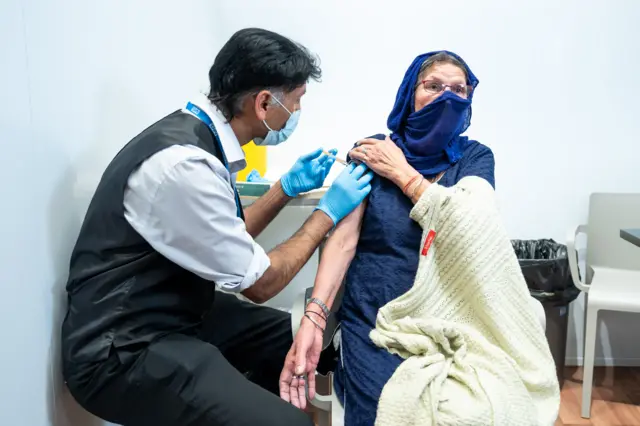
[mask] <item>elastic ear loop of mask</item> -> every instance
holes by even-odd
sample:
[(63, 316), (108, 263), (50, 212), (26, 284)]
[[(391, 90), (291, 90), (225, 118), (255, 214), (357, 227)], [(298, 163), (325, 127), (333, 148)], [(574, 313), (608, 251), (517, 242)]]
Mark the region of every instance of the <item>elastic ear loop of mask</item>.
[[(282, 108), (290, 114), (290, 118), (293, 115), (283, 103), (279, 100), (278, 100), (276, 96), (272, 94), (272, 99), (276, 101)], [(267, 124), (266, 120), (267, 119), (263, 120), (264, 125), (266, 126), (268, 130), (273, 132), (274, 130)]]

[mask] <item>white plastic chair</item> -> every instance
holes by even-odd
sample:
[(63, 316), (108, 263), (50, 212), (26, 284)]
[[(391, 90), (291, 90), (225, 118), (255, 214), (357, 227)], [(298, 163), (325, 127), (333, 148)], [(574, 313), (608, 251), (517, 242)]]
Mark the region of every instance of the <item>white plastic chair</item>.
[[(581, 414), (583, 418), (589, 418), (590, 414), (598, 312), (604, 310), (640, 313), (640, 249), (625, 241), (620, 236), (620, 229), (640, 227), (640, 194), (619, 194), (593, 193), (590, 198), (588, 225), (581, 225), (568, 234), (567, 245), (571, 275), (576, 286), (585, 293), (586, 318), (584, 338), (584, 356), (582, 405)], [(578, 234), (587, 234), (586, 280), (581, 281), (575, 252), (575, 241)]]
[[(333, 390), (333, 373), (329, 372), (326, 377), (316, 373), (316, 382), (324, 385), (323, 387), (329, 389), (329, 395), (320, 395), (316, 393), (315, 398), (308, 402), (314, 407), (317, 414), (318, 426), (344, 426), (344, 410)], [(331, 310), (332, 312), (326, 327), (323, 344), (323, 350), (325, 349), (336, 340), (339, 340), (339, 333), (336, 337), (338, 326), (334, 313), (337, 312), (341, 302), (344, 289), (344, 282), (336, 297)], [(307, 301), (310, 299), (313, 288), (309, 288), (302, 292), (294, 302), (291, 313), (292, 327), (292, 331), (294, 338), (298, 330), (301, 320), (303, 317)], [(532, 297), (530, 299), (539, 319), (543, 330), (546, 330), (546, 318), (544, 309), (541, 303)]]

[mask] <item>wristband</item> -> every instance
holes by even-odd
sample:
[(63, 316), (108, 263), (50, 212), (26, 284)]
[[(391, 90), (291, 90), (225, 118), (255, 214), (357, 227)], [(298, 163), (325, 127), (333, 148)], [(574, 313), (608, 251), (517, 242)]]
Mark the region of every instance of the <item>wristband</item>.
[(324, 302), (317, 298), (312, 298), (308, 300), (307, 306), (312, 303), (313, 303), (319, 306), (327, 318), (331, 315), (329, 308), (326, 306)]
[(424, 176), (422, 179), (418, 181), (418, 183), (414, 188), (411, 194), (410, 198), (413, 199), (417, 191), (420, 187), (422, 184), (424, 180)]
[(320, 330), (321, 330), (322, 333), (324, 333), (325, 329), (312, 318), (312, 317), (305, 313), (304, 316), (312, 322), (314, 326)]
[(321, 318), (322, 318), (326, 323), (327, 319), (323, 314), (316, 312), (312, 310), (307, 310), (303, 313), (307, 314), (308, 313), (314, 314)]
[(420, 177), (423, 177), (419, 174), (409, 180), (409, 181), (404, 187), (402, 191), (406, 194), (407, 189), (408, 189), (413, 182)]

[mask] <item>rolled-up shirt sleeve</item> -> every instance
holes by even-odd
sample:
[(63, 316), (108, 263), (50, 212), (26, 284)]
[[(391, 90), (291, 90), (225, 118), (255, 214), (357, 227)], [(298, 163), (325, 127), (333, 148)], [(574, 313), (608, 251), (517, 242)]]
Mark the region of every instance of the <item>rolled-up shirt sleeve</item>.
[(138, 188), (132, 183), (125, 194), (125, 216), (134, 229), (158, 252), (173, 262), (205, 279), (213, 282), (223, 290), (237, 292), (247, 289), (259, 279), (270, 265), (269, 257), (247, 232), (243, 221), (237, 217), (237, 209), (233, 190), (228, 180), (229, 176), (221, 164), (212, 163), (211, 159), (199, 158), (189, 158), (165, 168), (161, 176), (144, 176), (138, 176)]

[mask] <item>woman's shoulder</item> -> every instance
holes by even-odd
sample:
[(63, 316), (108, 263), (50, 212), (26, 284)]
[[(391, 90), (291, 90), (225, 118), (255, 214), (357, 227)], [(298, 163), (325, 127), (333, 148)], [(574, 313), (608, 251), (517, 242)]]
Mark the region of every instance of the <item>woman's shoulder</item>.
[(458, 165), (458, 181), (466, 176), (476, 176), (481, 177), (488, 181), (491, 185), (495, 187), (495, 161), (493, 152), (489, 147), (476, 141), (470, 140)]
[[(384, 140), (386, 139), (386, 135), (384, 134), (379, 133), (371, 136), (369, 136), (365, 139), (373, 139)], [(347, 156), (346, 161), (349, 162), (352, 160), (350, 158), (347, 152)], [(354, 148), (356, 147), (358, 142), (355, 142), (352, 148)]]
[(473, 140), (469, 140), (466, 148), (463, 153), (463, 159), (468, 158), (468, 159), (488, 156), (493, 157), (493, 151), (487, 146), (477, 141)]
[(387, 136), (384, 134), (379, 133), (371, 136), (369, 138), (381, 140), (385, 140)]

